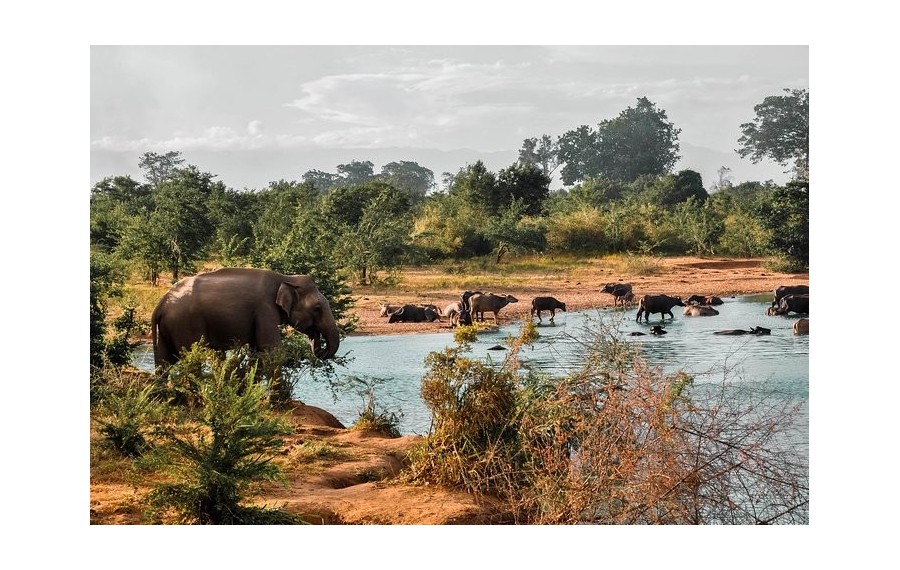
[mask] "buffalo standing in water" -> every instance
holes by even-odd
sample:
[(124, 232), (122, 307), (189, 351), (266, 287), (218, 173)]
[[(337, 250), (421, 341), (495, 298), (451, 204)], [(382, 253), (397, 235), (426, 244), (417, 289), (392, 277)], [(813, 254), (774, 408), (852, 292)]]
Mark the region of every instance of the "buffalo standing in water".
[(550, 311), (550, 321), (554, 323), (555, 313), (556, 309), (566, 312), (566, 304), (551, 296), (543, 296), (541, 297), (535, 297), (532, 301), (531, 316), (536, 315), (541, 323), (541, 311)]
[(777, 307), (770, 307), (766, 310), (768, 315), (786, 315), (791, 312), (802, 314), (809, 314), (809, 294), (795, 294), (782, 297), (779, 301)]
[(680, 297), (673, 297), (666, 295), (644, 295), (640, 300), (636, 318), (636, 322), (640, 322), (643, 313), (646, 322), (649, 322), (649, 316), (653, 313), (660, 313), (664, 321), (666, 313), (674, 320), (674, 315), (671, 310), (673, 306), (685, 306)]
[(809, 286), (805, 285), (797, 285), (795, 286), (779, 286), (774, 291), (774, 297), (770, 307), (778, 307), (781, 299), (786, 296), (791, 295), (809, 295)]

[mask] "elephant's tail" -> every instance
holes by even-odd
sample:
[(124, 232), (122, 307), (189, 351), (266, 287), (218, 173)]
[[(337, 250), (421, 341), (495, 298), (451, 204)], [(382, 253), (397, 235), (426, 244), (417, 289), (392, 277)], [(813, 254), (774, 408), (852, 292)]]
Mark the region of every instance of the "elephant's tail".
[(151, 317), (151, 337), (155, 363), (159, 364), (161, 356), (159, 344), (160, 340), (158, 331), (161, 318), (161, 313), (158, 305), (154, 310)]

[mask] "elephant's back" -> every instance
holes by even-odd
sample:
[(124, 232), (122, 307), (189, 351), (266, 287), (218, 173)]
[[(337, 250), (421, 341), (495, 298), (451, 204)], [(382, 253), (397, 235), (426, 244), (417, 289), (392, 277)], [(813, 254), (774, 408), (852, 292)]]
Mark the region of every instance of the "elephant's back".
[(278, 281), (274, 278), (277, 274), (269, 270), (253, 269), (226, 268), (185, 278), (176, 283), (160, 300), (156, 312), (160, 316), (177, 314), (182, 319), (200, 319), (234, 313), (247, 314), (254, 311), (262, 299), (270, 299), (274, 302)]

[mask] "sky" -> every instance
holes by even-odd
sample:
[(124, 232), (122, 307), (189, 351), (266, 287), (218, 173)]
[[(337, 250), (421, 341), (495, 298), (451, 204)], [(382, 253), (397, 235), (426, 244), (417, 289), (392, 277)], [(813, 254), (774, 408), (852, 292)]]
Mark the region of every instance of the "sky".
[[(784, 89), (809, 89), (809, 46), (498, 46), (494, 45), (260, 46), (111, 46), (90, 47), (90, 121), (91, 185), (107, 176), (127, 174), (143, 180), (137, 161), (144, 152), (180, 151), (187, 162), (215, 175), (229, 187), (259, 189), (278, 179), (299, 180), (308, 169), (336, 173), (338, 164), (369, 160), (377, 173), (389, 161), (411, 160), (431, 170), (439, 183), (443, 172), (453, 172), (480, 159), (494, 173), (515, 163), (524, 139), (549, 134), (553, 139), (584, 124), (594, 128), (647, 96), (680, 131), (680, 160), (674, 168), (700, 171), (707, 188), (718, 181), (720, 167), (728, 166), (732, 183), (750, 180), (786, 182), (788, 167), (768, 161), (755, 164), (735, 152), (741, 124), (754, 120), (754, 107), (767, 96), (784, 94)], [(562, 185), (556, 172), (554, 187)]]

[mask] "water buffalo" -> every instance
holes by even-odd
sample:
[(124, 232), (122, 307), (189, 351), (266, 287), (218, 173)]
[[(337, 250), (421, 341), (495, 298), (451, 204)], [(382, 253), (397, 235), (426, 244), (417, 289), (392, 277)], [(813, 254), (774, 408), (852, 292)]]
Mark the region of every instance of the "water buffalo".
[(403, 322), (432, 322), (438, 319), (438, 313), (433, 308), (407, 304), (402, 306), (399, 310), (389, 313), (388, 323)]
[(785, 296), (780, 299), (777, 307), (767, 309), (767, 314), (772, 315), (786, 315), (791, 312), (801, 314), (809, 314), (809, 294), (795, 294)]
[(666, 295), (643, 295), (639, 302), (639, 307), (637, 312), (636, 321), (640, 322), (643, 313), (646, 322), (649, 322), (649, 316), (653, 313), (660, 313), (663, 321), (666, 313), (674, 320), (674, 315), (671, 310), (673, 306), (685, 306), (680, 297), (673, 297)]
[(453, 328), (460, 325), (472, 325), (473, 321), (472, 320), (470, 310), (463, 308), (462, 310), (455, 314), (450, 317), (450, 327)]
[(484, 312), (493, 312), (495, 324), (499, 324), (498, 316), (499, 310), (508, 304), (519, 302), (516, 298), (511, 295), (506, 295), (502, 296), (489, 293), (485, 294), (475, 294), (468, 299), (473, 320), (479, 320), (484, 322)]
[(541, 311), (550, 311), (550, 321), (554, 323), (555, 311), (558, 309), (566, 313), (566, 304), (551, 296), (542, 296), (536, 297), (532, 300), (531, 316), (536, 315), (541, 323)]
[(719, 331), (714, 332), (713, 334), (720, 335), (744, 335), (748, 334), (755, 335), (770, 335), (771, 329), (766, 328), (762, 327), (752, 327), (748, 330), (740, 329), (731, 329)]
[(633, 301), (634, 298), (631, 284), (623, 283), (606, 283), (600, 291), (604, 293), (610, 293), (613, 297), (614, 305), (617, 305), (621, 302), (624, 306), (628, 300)]
[(460, 301), (449, 303), (443, 310), (443, 316), (449, 318), (450, 324), (450, 328), (454, 328), (460, 324), (467, 325), (471, 325), (472, 323), (470, 311), (464, 307)]
[(442, 316), (450, 318), (455, 314), (457, 314), (463, 309), (463, 305), (460, 301), (456, 301), (448, 304), (444, 307), (440, 314)]
[(774, 297), (771, 306), (774, 307), (778, 307), (780, 300), (787, 295), (796, 295), (809, 294), (809, 286), (805, 285), (797, 285), (795, 286), (779, 286), (774, 291)]
[(708, 306), (720, 305), (724, 304), (721, 298), (716, 296), (711, 296), (691, 295), (687, 300), (687, 304), (692, 304)]
[(469, 300), (472, 296), (477, 295), (484, 294), (480, 291), (471, 291), (467, 290), (461, 294), (461, 299), (462, 307), (470, 311), (471, 311), (471, 306)]
[(389, 315), (389, 314), (398, 310), (402, 307), (401, 305), (381, 304), (380, 307), (380, 311), (379, 316), (384, 317)]
[(662, 325), (655, 325), (650, 328), (650, 333), (657, 336), (667, 334), (667, 333), (666, 329), (665, 331)]
[(809, 335), (809, 320), (806, 318), (799, 318), (793, 325), (793, 333), (796, 335)]
[(683, 314), (686, 316), (711, 316), (718, 315), (719, 311), (708, 306), (700, 305), (688, 305), (684, 307)]

